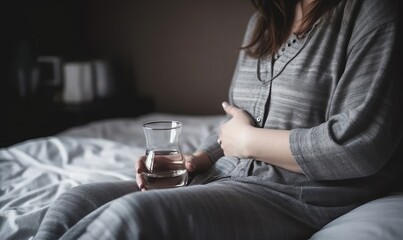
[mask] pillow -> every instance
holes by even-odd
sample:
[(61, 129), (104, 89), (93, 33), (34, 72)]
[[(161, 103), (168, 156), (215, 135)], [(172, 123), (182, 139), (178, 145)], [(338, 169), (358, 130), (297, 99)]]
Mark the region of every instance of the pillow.
[(343, 215), (324, 226), (321, 230), (314, 234), (310, 239), (313, 240), (351, 239), (358, 240), (380, 240), (392, 240), (403, 239), (403, 192), (399, 192), (388, 196), (371, 201)]

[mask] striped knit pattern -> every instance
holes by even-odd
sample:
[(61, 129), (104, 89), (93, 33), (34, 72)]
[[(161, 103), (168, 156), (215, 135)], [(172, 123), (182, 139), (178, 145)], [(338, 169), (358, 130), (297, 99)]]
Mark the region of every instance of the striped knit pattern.
[[(276, 55), (259, 61), (259, 74), (257, 60), (250, 58), (241, 52), (230, 92), (230, 102), (248, 112), (255, 119), (257, 127), (291, 130), (290, 145), (293, 155), (306, 174), (298, 174), (275, 167), (255, 159), (239, 159), (232, 157), (223, 157), (214, 132), (199, 149), (205, 150), (216, 163), (209, 171), (196, 177), (189, 187), (141, 192), (136, 187), (133, 191), (126, 186), (115, 186), (113, 194), (100, 194), (95, 200), (90, 193), (110, 188), (108, 183), (76, 188), (62, 196), (49, 211), (36, 239), (53, 239), (63, 233), (62, 239), (306, 239), (325, 224), (359, 205), (391, 190), (390, 186), (401, 177), (403, 151), (397, 151), (402, 134), (400, 107), (402, 89), (392, 74), (392, 55), (396, 46), (396, 17), (391, 0), (347, 0), (338, 5), (332, 19), (319, 21), (304, 38), (298, 39), (292, 35)], [(256, 19), (252, 18), (245, 37), (246, 42), (254, 27)]]

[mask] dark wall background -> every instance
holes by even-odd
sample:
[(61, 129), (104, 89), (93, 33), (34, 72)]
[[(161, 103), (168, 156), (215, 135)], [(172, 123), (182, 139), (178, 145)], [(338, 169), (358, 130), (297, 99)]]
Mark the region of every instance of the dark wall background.
[(251, 4), (244, 0), (169, 0), (56, 0), (42, 0), (28, 1), (14, 0), (0, 3), (2, 28), (0, 70), (0, 83), (1, 105), (17, 97), (16, 68), (23, 69), (27, 74), (37, 55), (59, 55), (66, 61), (77, 61), (95, 58), (108, 58), (119, 67), (119, 84), (123, 90), (137, 95), (148, 96), (154, 99), (156, 111), (189, 114), (221, 114), (220, 101), (227, 99), (227, 92), (247, 22), (253, 11)]
[[(0, 6), (2, 12), (1, 17), (1, 32), (0, 47), (1, 51), (0, 62), (0, 88), (2, 99), (1, 104), (9, 104), (13, 102), (21, 101), (30, 94), (29, 84), (33, 77), (37, 56), (44, 55), (61, 56), (66, 61), (88, 59), (91, 55), (89, 47), (87, 26), (87, 13), (88, 9), (87, 4), (83, 1), (74, 0), (70, 1), (50, 1), (46, 0), (30, 1), (25, 1), (18, 0), (14, 1), (1, 1)], [(21, 93), (20, 85), (25, 85), (26, 89), (25, 93)]]

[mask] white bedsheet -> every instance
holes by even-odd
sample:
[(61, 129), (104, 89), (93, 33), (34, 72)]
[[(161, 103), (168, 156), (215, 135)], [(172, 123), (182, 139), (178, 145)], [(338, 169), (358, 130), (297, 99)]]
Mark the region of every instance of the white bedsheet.
[[(205, 117), (162, 114), (150, 114), (134, 119), (122, 119), (101, 121), (84, 126), (74, 128), (52, 137), (31, 140), (8, 148), (0, 149), (0, 240), (13, 239), (28, 239), (34, 235), (48, 207), (60, 194), (73, 187), (85, 183), (105, 181), (134, 180), (134, 159), (144, 154), (145, 146), (145, 139), (141, 125), (146, 121), (159, 120), (178, 120), (184, 123), (181, 141), (182, 152), (187, 153), (194, 151), (201, 142), (224, 118), (223, 116), (209, 116)], [(392, 239), (403, 239), (402, 217), (403, 201), (403, 193), (396, 194), (370, 202), (344, 215), (330, 223), (314, 235), (311, 239)]]
[(134, 119), (125, 119), (109, 120), (92, 123), (88, 125), (74, 128), (55, 136), (27, 141), (8, 148), (0, 149), (0, 239), (29, 239), (36, 231), (49, 205), (63, 192), (75, 186), (86, 183), (105, 181), (134, 180), (134, 160), (145, 153), (145, 140), (142, 128), (142, 124), (147, 121), (158, 120), (177, 120), (183, 122), (183, 129), (181, 137), (181, 148), (183, 153), (189, 153), (195, 150), (206, 136), (223, 120), (223, 116), (188, 116), (165, 114), (150, 114)]

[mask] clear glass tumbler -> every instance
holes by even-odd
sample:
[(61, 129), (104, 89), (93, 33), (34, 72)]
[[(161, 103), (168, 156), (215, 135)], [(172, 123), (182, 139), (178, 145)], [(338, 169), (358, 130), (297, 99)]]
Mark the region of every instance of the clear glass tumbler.
[(185, 186), (188, 179), (188, 175), (185, 166), (185, 161), (179, 147), (179, 140), (182, 127), (182, 123), (178, 121), (155, 121), (151, 122), (148, 122), (143, 125), (146, 141), (146, 156), (145, 165), (146, 169), (143, 173), (145, 184), (147, 189), (152, 189), (169, 188)]

